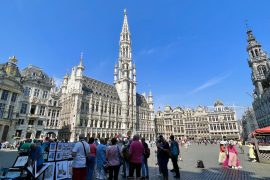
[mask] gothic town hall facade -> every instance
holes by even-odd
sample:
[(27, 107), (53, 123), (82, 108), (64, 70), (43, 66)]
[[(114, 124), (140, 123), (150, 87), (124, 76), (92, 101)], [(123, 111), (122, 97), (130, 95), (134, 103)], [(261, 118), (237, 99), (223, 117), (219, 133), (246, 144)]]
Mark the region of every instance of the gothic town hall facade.
[(136, 133), (150, 140), (154, 140), (154, 110), (152, 93), (150, 91), (148, 95), (137, 93), (136, 87), (137, 83), (136, 76), (136, 67), (132, 60), (131, 34), (129, 29), (126, 10), (124, 13), (124, 18), (120, 39), (119, 56), (118, 61), (114, 68), (114, 80), (113, 85), (102, 82), (84, 75), (83, 57), (81, 57), (79, 65), (72, 68), (72, 71), (70, 75), (66, 75), (61, 86), (61, 99), (62, 109), (60, 114), (62, 127), (58, 134), (58, 139), (67, 139), (72, 141), (77, 140), (78, 135), (82, 133), (89, 137), (112, 137), (120, 134), (125, 135), (129, 132)]

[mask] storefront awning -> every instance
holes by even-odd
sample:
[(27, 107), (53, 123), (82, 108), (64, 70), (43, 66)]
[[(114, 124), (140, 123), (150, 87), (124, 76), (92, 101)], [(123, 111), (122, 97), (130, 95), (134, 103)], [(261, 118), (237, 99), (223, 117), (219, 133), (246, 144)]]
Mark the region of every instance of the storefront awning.
[(270, 126), (267, 126), (267, 127), (259, 129), (256, 129), (255, 131), (256, 135), (258, 133), (269, 133), (270, 135)]

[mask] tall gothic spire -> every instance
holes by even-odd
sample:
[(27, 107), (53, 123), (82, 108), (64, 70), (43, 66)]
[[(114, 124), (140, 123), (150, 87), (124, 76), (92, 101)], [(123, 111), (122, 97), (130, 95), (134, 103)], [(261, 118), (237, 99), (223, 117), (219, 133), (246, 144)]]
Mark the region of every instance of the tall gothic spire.
[(261, 48), (261, 46), (257, 41), (254, 35), (253, 34), (252, 30), (248, 28), (247, 33), (247, 40), (248, 44), (247, 49), (248, 51), (255, 47)]
[(122, 29), (122, 33), (129, 33), (129, 30), (127, 16), (127, 12), (125, 8), (124, 11), (124, 19)]
[(118, 62), (114, 69), (114, 80), (115, 84), (118, 80), (124, 79), (127, 79), (135, 82), (136, 80), (136, 71), (134, 63), (133, 65), (132, 63), (131, 36), (129, 29), (127, 17), (127, 12), (125, 8), (124, 13), (124, 18), (122, 28), (122, 30), (120, 34), (119, 49), (119, 55)]
[(120, 47), (119, 58), (124, 58), (128, 60), (131, 60), (131, 35), (129, 31), (129, 29), (127, 17), (127, 12), (125, 8), (124, 13), (124, 19), (121, 33), (120, 34)]

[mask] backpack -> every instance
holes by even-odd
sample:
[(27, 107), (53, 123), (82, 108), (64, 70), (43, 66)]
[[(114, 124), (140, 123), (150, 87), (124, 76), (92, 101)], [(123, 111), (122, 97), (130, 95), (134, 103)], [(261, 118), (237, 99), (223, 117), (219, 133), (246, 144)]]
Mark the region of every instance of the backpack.
[(130, 156), (129, 151), (129, 146), (127, 145), (123, 147), (122, 152), (123, 159), (126, 161), (129, 161)]
[(197, 168), (204, 168), (204, 164), (202, 160), (198, 160), (197, 163)]
[(179, 155), (178, 144), (177, 142), (173, 141), (171, 145), (171, 154), (174, 156), (178, 156)]
[(145, 149), (145, 158), (149, 158), (150, 156), (150, 148), (148, 147), (146, 148)]

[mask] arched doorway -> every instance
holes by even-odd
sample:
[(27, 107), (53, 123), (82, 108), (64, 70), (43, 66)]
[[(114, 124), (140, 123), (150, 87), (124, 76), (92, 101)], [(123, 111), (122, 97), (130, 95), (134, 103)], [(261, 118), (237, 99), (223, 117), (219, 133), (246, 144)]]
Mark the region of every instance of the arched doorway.
[(46, 135), (47, 137), (52, 138), (56, 138), (56, 134), (53, 132), (48, 132)]
[(5, 125), (3, 130), (2, 139), (1, 140), (3, 141), (7, 141), (7, 137), (9, 129), (9, 126), (7, 125)]

